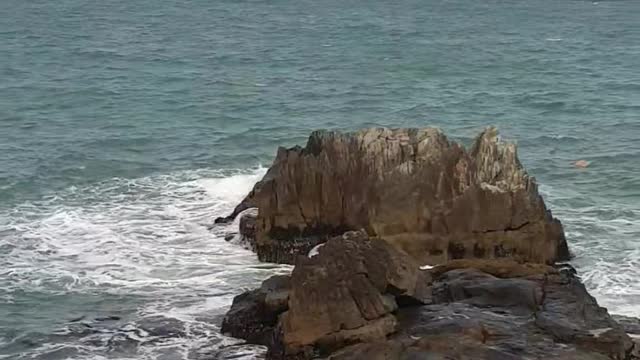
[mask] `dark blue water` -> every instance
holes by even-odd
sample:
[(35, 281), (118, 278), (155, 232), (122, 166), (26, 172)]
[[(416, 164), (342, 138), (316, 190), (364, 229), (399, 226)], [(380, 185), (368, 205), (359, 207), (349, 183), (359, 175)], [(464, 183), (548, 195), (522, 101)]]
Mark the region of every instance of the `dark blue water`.
[[(640, 1), (526, 1), (418, 0), (398, 1), (167, 1), (4, 0), (0, 8), (0, 358), (16, 359), (198, 359), (233, 342), (217, 334), (219, 318), (234, 295), (274, 272), (287, 270), (257, 263), (251, 254), (221, 238), (228, 229), (206, 230), (212, 218), (227, 212), (263, 173), (279, 145), (302, 143), (313, 128), (353, 129), (370, 126), (438, 126), (464, 143), (488, 124), (498, 125), (505, 137), (518, 142), (522, 161), (539, 182), (549, 205), (564, 222), (576, 264), (593, 294), (613, 312), (640, 316), (640, 50)], [(580, 158), (592, 162), (587, 169), (577, 170), (570, 164)], [(152, 329), (174, 329), (167, 334)], [(245, 349), (248, 358), (257, 352)]]

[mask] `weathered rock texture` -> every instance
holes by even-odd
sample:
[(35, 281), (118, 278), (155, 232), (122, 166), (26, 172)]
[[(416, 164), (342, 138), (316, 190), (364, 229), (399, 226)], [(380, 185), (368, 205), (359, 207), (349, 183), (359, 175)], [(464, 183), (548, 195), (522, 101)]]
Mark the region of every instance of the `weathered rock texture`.
[(386, 335), (395, 331), (396, 320), (391, 314), (398, 306), (410, 303), (419, 304), (429, 301), (430, 293), (427, 286), (428, 279), (411, 258), (382, 241), (368, 241), (365, 233), (353, 232), (330, 240), (319, 251), (320, 255), (309, 258), (301, 257), (291, 275), (292, 288), (289, 297), (288, 310), (280, 319), (282, 337), (285, 353), (305, 352), (311, 347), (325, 351), (341, 347), (345, 344), (383, 339)]
[[(348, 232), (341, 236), (330, 239), (319, 251), (319, 255), (309, 258), (300, 257), (291, 275), (288, 296), (278, 296), (278, 299), (286, 299), (286, 306), (269, 306), (269, 292), (264, 285), (259, 289), (237, 296), (223, 323), (222, 331), (249, 341), (269, 346), (271, 357), (278, 358), (301, 355), (308, 356), (319, 351), (326, 353), (350, 344), (384, 339), (396, 329), (396, 319), (392, 314), (401, 306), (417, 305), (431, 302), (428, 273), (422, 272), (412, 258), (382, 241), (369, 241), (365, 232)], [(279, 317), (277, 329), (275, 319)]]
[[(590, 296), (573, 271), (539, 264), (533, 265), (519, 264), (511, 260), (490, 260), (456, 261), (422, 272), (410, 257), (381, 240), (368, 240), (365, 234), (356, 232), (330, 239), (313, 258), (299, 258), (287, 286), (279, 287), (276, 305), (270, 305), (269, 296), (262, 296), (256, 301), (256, 294), (269, 293), (264, 287), (238, 296), (225, 320), (226, 329), (231, 335), (269, 346), (269, 359), (309, 359), (314, 358), (374, 360), (427, 359), (516, 359), (632, 360), (638, 350), (628, 333), (635, 331), (636, 319), (625, 319), (627, 327), (621, 326)], [(260, 318), (269, 319), (266, 327), (255, 326)], [(253, 298), (250, 306), (245, 305), (248, 298)]]
[(533, 178), (529, 177), (518, 160), (515, 144), (500, 142), (496, 129), (490, 128), (480, 134), (469, 151), (449, 140), (437, 129), (392, 129), (379, 128), (350, 133), (320, 131), (312, 133), (305, 148), (280, 149), (269, 171), (231, 216), (218, 222), (232, 219), (240, 212), (252, 206), (259, 209), (255, 227), (255, 248), (262, 261), (293, 263), (297, 254), (304, 253), (317, 244), (346, 231), (364, 229), (370, 236), (381, 238), (424, 263), (441, 263), (451, 259), (508, 257), (531, 262), (548, 263), (569, 258), (569, 254), (562, 227), (546, 208)]

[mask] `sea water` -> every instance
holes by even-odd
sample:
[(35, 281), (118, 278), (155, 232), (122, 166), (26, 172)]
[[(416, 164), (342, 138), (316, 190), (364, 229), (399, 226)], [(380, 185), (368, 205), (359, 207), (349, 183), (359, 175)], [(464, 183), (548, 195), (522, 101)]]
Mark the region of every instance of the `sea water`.
[[(303, 145), (310, 130), (322, 128), (348, 130), (373, 126), (436, 126), (466, 145), (487, 124), (497, 125), (506, 139), (518, 142), (521, 161), (538, 181), (547, 204), (564, 224), (576, 267), (593, 296), (613, 313), (640, 316), (640, 1), (603, 1), (559, 0), (521, 1), (423, 0), (391, 1), (229, 0), (157, 1), (4, 0), (0, 6), (0, 359), (208, 359), (221, 349), (230, 349), (225, 356), (250, 359), (261, 355), (263, 349), (235, 346), (235, 341), (219, 334), (220, 321), (234, 296), (272, 274), (289, 272), (289, 267), (261, 263), (238, 243), (223, 240), (238, 224), (208, 229), (215, 217), (226, 215), (264, 173), (279, 146)], [(592, 164), (586, 169), (575, 169), (571, 163), (584, 158)]]

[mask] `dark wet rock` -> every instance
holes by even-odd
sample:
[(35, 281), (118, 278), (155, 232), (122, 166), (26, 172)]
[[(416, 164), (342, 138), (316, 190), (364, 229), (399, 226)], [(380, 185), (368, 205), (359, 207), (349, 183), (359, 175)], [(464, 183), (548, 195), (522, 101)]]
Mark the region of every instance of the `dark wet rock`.
[[(292, 274), (287, 309), (271, 327), (269, 359), (308, 359), (319, 357), (334, 359), (491, 359), (631, 360), (638, 349), (625, 331), (635, 331), (634, 319), (624, 319), (627, 329), (614, 320), (589, 294), (573, 272), (539, 264), (519, 264), (503, 260), (459, 261), (426, 271), (418, 271), (418, 266), (412, 259), (383, 241), (367, 239), (363, 232), (328, 241), (313, 258), (300, 258)], [(399, 301), (404, 295), (417, 300), (408, 307)]]
[(244, 293), (235, 297), (231, 308), (224, 318), (222, 323), (221, 332), (237, 338), (245, 339), (250, 343), (271, 346), (273, 339), (273, 333), (278, 320), (278, 316), (288, 308), (288, 301), (290, 282), (289, 276), (284, 276), (278, 275), (265, 280), (262, 284), (260, 288), (250, 291)]
[(624, 329), (628, 334), (640, 335), (640, 318), (626, 316), (618, 315), (612, 315), (613, 319), (617, 321)]
[(165, 338), (180, 337), (186, 337), (186, 332), (185, 325), (181, 320), (157, 315), (155, 316), (151, 316), (140, 319), (136, 324), (137, 328), (146, 332), (148, 336)]
[(547, 278), (544, 287), (544, 301), (540, 311), (536, 313), (535, 323), (537, 327), (550, 334), (556, 341), (574, 343), (591, 350), (607, 354), (613, 359), (625, 359), (633, 347), (633, 343), (622, 327), (610, 316), (605, 308), (599, 306), (594, 298), (589, 294), (584, 286), (577, 277), (566, 272), (556, 275), (552, 275)]
[(606, 355), (578, 348), (569, 344), (558, 344), (549, 336), (536, 330), (531, 324), (530, 316), (513, 314), (507, 310), (496, 312), (466, 304), (456, 303), (448, 305), (442, 304), (403, 309), (398, 315), (400, 331), (383, 342), (361, 344), (345, 348), (329, 357), (330, 359), (377, 360), (421, 359), (494, 360), (548, 359), (597, 360), (610, 359)]
[(543, 292), (542, 284), (538, 282), (519, 278), (511, 279), (501, 279), (475, 269), (460, 269), (447, 272), (433, 286), (434, 302), (439, 303), (459, 302), (486, 308), (500, 307), (525, 313), (529, 313), (538, 309), (542, 298)]
[(281, 275), (277, 275), (269, 278), (262, 283), (261, 289), (265, 294), (264, 302), (266, 311), (273, 313), (280, 314), (288, 309), (288, 301), (290, 289), (290, 282), (291, 280), (289, 276)]
[(225, 241), (231, 241), (236, 237), (237, 233), (229, 233), (224, 236)]
[(256, 244), (254, 249), (258, 254), (260, 261), (285, 264), (294, 264), (297, 257), (304, 254), (308, 254), (311, 249), (327, 240), (321, 237), (310, 237), (308, 238), (299, 238), (293, 241), (285, 242), (269, 245), (264, 245)]
[(250, 202), (247, 198), (245, 200), (235, 207), (233, 212), (229, 216), (223, 217), (219, 217), (214, 220), (214, 224), (228, 224), (234, 221), (234, 220), (239, 214), (248, 209), (252, 207)]
[(120, 354), (123, 356), (127, 354), (135, 353), (140, 343), (137, 336), (134, 339), (132, 332), (119, 332), (112, 335), (106, 342), (106, 344), (100, 344), (107, 347), (108, 352), (114, 355), (116, 354)]
[(81, 315), (81, 316), (74, 318), (68, 321), (71, 322), (78, 322), (83, 320), (87, 317), (85, 315)]
[(246, 244), (248, 244), (251, 249), (255, 249), (256, 227), (257, 211), (249, 211), (242, 214), (239, 221), (239, 232), (242, 241)]
[[(399, 331), (384, 341), (365, 343), (347, 347), (331, 355), (330, 359), (394, 360), (399, 359), (568, 359), (577, 360), (632, 359), (633, 346), (618, 324), (585, 292), (581, 283), (571, 274), (549, 274), (544, 278), (498, 279), (471, 269), (465, 269), (443, 274), (436, 282), (442, 286), (447, 284), (457, 288), (458, 295), (449, 297), (450, 302), (400, 309), (397, 314)], [(512, 287), (517, 297), (527, 296), (523, 289), (534, 286), (536, 295), (526, 301), (534, 300), (538, 308), (511, 304), (493, 296), (500, 294), (511, 296), (506, 289)], [(475, 279), (479, 284), (481, 302), (467, 301), (478, 296), (477, 288), (465, 294)], [(496, 292), (489, 291), (492, 296), (486, 299), (487, 290), (493, 289), (496, 283), (501, 284)], [(439, 302), (439, 298), (434, 295), (434, 301)], [(543, 297), (538, 296), (541, 288)]]
[(480, 134), (470, 150), (450, 141), (438, 129), (389, 129), (379, 128), (350, 133), (320, 131), (312, 133), (305, 148), (279, 149), (276, 159), (264, 178), (232, 213), (230, 219), (250, 207), (257, 207), (259, 211), (255, 224), (255, 249), (260, 259), (266, 261), (294, 263), (296, 254), (304, 254), (312, 247), (346, 231), (365, 229), (370, 236), (381, 238), (406, 252), (422, 263), (434, 264), (460, 258), (514, 258), (525, 261), (545, 263), (568, 259), (569, 254), (561, 223), (552, 217), (539, 194), (535, 180), (529, 176), (519, 162), (515, 145), (500, 142), (496, 129), (490, 128)]
[(227, 345), (222, 346), (218, 345), (211, 346), (211, 349), (203, 348), (190, 352), (188, 359), (191, 360), (230, 360), (253, 359), (264, 359), (266, 354), (266, 349), (264, 346), (241, 343), (237, 344)]

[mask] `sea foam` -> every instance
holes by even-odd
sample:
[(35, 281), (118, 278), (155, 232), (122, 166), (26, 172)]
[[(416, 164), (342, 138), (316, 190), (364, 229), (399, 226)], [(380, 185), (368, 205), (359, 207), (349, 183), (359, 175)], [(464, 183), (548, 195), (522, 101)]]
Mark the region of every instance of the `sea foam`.
[[(227, 215), (265, 173), (264, 167), (250, 170), (215, 171), (211, 170), (188, 171), (135, 179), (114, 179), (86, 187), (71, 188), (36, 202), (27, 202), (0, 213), (0, 247), (9, 253), (1, 258), (2, 277), (0, 287), (3, 298), (28, 302), (30, 296), (59, 296), (58, 312), (47, 314), (53, 321), (51, 331), (35, 334), (17, 334), (7, 346), (16, 348), (20, 341), (31, 340), (39, 345), (25, 354), (41, 354), (64, 351), (72, 352), (77, 358), (98, 359), (113, 351), (113, 346), (123, 353), (121, 358), (154, 359), (170, 354), (178, 359), (195, 359), (204, 347), (207, 354), (225, 345), (236, 344), (235, 340), (221, 337), (218, 327), (220, 320), (235, 295), (245, 289), (254, 287), (271, 274), (290, 272), (290, 267), (259, 263), (254, 254), (222, 238), (234, 225), (209, 228), (217, 216)], [(233, 347), (241, 358), (254, 358), (260, 349)], [(78, 316), (96, 332), (74, 327), (67, 321)], [(120, 320), (105, 323), (90, 319), (108, 317), (112, 311), (124, 314)], [(97, 298), (101, 305), (97, 307), (87, 302), (86, 297)], [(43, 316), (34, 311), (32, 317)]]

